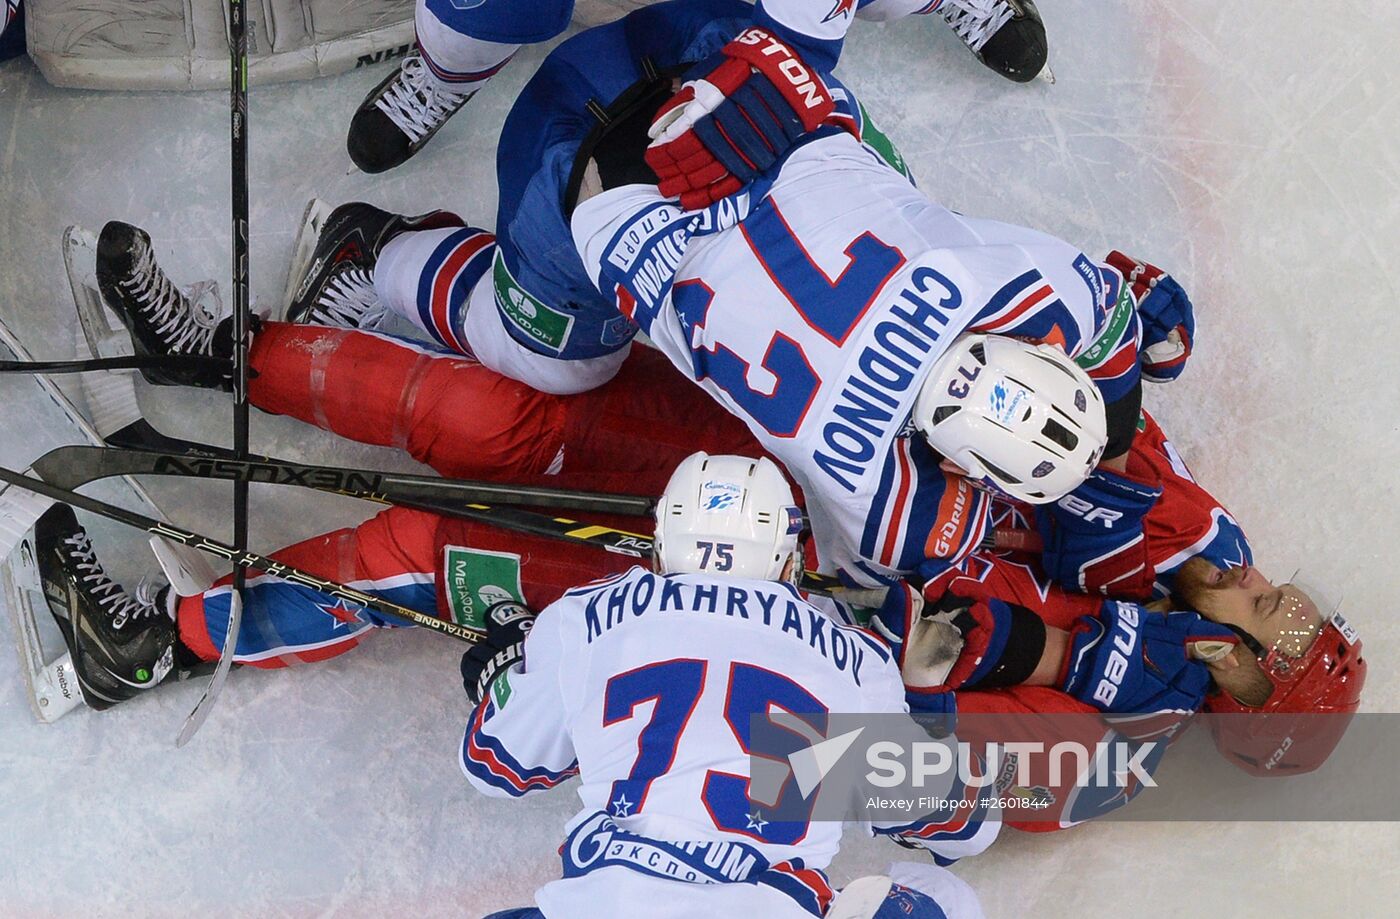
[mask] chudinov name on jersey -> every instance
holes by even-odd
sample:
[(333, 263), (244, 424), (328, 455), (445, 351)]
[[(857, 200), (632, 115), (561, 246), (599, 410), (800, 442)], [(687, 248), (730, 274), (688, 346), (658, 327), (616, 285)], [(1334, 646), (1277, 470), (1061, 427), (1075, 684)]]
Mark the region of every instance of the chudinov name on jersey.
[[(943, 351), (941, 341), (950, 329), (950, 317), (962, 306), (963, 296), (952, 280), (930, 266), (916, 267), (893, 296), (884, 317), (869, 325), (863, 334), (864, 340), (847, 376), (842, 380), (811, 456), (813, 464), (848, 493), (857, 493), (873, 468), (877, 473), (886, 459), (888, 443), (906, 424), (913, 397), (932, 365), (927, 355)], [(957, 335), (968, 318), (963, 317), (951, 327), (952, 334)]]

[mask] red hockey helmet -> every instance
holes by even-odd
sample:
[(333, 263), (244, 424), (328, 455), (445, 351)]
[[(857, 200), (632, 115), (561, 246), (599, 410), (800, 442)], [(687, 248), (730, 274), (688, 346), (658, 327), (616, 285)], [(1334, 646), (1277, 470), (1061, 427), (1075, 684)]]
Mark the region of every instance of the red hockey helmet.
[(1220, 753), (1245, 771), (1258, 776), (1283, 776), (1307, 773), (1319, 767), (1337, 746), (1357, 710), (1367, 670), (1357, 633), (1338, 612), (1323, 623), (1311, 645), (1295, 658), (1275, 647), (1260, 655), (1260, 664), (1274, 688), (1266, 704), (1256, 708), (1243, 705), (1226, 692), (1219, 691), (1206, 698), (1205, 708), (1210, 714), (1234, 716), (1209, 718), (1213, 739)]

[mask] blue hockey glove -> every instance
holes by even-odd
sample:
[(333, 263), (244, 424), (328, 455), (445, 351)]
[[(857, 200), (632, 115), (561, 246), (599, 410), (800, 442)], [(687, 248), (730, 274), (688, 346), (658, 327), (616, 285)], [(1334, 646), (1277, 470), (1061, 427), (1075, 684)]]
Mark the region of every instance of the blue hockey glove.
[(768, 169), (804, 134), (817, 128), (835, 109), (831, 94), (820, 75), (804, 63), (793, 49), (763, 28), (750, 27), (688, 73), (680, 91), (658, 110), (648, 134), (652, 139), (644, 159), (660, 179), (659, 189), (666, 197), (678, 197), (686, 210), (700, 209), (733, 193)]
[(1056, 503), (1034, 507), (1037, 526), (1043, 541), (1041, 566), (1049, 577), (1070, 589), (1090, 593), (1097, 592), (1120, 597), (1146, 598), (1151, 595), (1155, 572), (1149, 562), (1142, 523), (1162, 493), (1161, 486), (1098, 467), (1080, 485)]
[(1240, 639), (1226, 626), (1213, 623), (1192, 612), (1153, 613), (1135, 604), (1105, 600), (1097, 615), (1080, 617), (1071, 632), (1071, 645), (1060, 685), (1064, 692), (1104, 712), (1132, 714), (1199, 710), (1212, 680), (1204, 661), (1217, 660), (1230, 652)]
[(523, 644), (535, 620), (535, 614), (515, 601), (503, 601), (488, 608), (485, 614), (486, 636), (463, 654), (460, 666), (464, 689), (472, 704), (479, 704), (487, 695), (490, 685), (499, 674), (524, 658)]

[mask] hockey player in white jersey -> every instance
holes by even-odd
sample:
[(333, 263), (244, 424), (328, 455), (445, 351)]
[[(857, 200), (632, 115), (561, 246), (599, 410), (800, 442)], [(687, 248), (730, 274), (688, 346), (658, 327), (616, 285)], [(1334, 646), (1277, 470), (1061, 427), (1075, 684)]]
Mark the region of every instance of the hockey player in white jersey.
[(1083, 480), (1103, 456), (1118, 458), (1130, 445), (1140, 397), (1135, 304), (1120, 274), (1061, 241), (1033, 230), (961, 216), (932, 201), (835, 123), (810, 134), (782, 164), (743, 192), (698, 212), (686, 211), (648, 184), (620, 185), (579, 203), (570, 224), (580, 253), (596, 282), (675, 364), (739, 417), (803, 486), (822, 563), (866, 585), (913, 571), (930, 580), (947, 571), (983, 539), (991, 497), (999, 493), (1036, 504), (1056, 500)]
[[(573, 15), (576, 0), (416, 0), (415, 10), (416, 46), (363, 100), (349, 126), (346, 148), (357, 167), (368, 173), (384, 172), (406, 162), (495, 75), (505, 68), (522, 45), (547, 41), (563, 33)], [(754, 22), (783, 28), (788, 38), (823, 41), (842, 34), (855, 18), (883, 21), (926, 15), (941, 17), (985, 66), (1016, 82), (1027, 82), (1046, 69), (1047, 49), (1045, 30), (1032, 0), (827, 0), (757, 0)], [(619, 13), (644, 4), (649, 0), (612, 0), (606, 5)]]
[[(784, 478), (771, 461), (700, 454), (681, 464), (657, 507), (656, 574), (639, 567), (570, 591), (534, 618), (517, 604), (500, 604), (488, 614), (490, 637), (463, 657), (463, 678), (474, 709), (462, 745), (460, 763), (471, 785), (490, 796), (515, 797), (579, 776), (582, 808), (570, 822), (561, 850), (562, 877), (536, 892), (538, 909), (500, 915), (566, 917), (823, 916), (834, 893), (822, 871), (839, 849), (841, 823), (772, 818), (771, 805), (749, 798), (749, 717), (777, 707), (809, 719), (834, 711), (899, 713), (907, 711), (900, 673), (887, 646), (869, 632), (836, 623), (800, 597), (791, 580), (802, 565), (798, 537), (804, 523)], [(980, 852), (994, 839), (999, 824), (975, 808), (943, 823), (922, 820), (872, 829), (947, 859)], [(863, 914), (953, 918), (978, 913), (968, 890), (945, 873), (926, 865), (927, 892), (895, 889), (887, 901), (895, 911)], [(790, 775), (778, 797), (797, 792)]]
[[(309, 276), (288, 317), (317, 316), (337, 294), (336, 273), (359, 269), (373, 278), (355, 293), (364, 306), (397, 312), (445, 347), (470, 353), (488, 367), (550, 393), (576, 393), (596, 387), (616, 374), (638, 329), (649, 329), (673, 362), (742, 419), (802, 484), (811, 508), (822, 567), (868, 585), (913, 571), (930, 580), (950, 570), (984, 538), (990, 496), (973, 482), (1029, 500), (1053, 501), (1086, 475), (1100, 454), (1116, 458), (1130, 446), (1139, 398), (1135, 301), (1119, 273), (1060, 240), (1023, 228), (962, 217), (931, 201), (876, 155), (864, 111), (840, 85), (753, 30), (722, 45), (740, 8), (715, 0), (654, 5), (560, 45), (525, 89), (502, 132), (501, 202), (508, 216), (495, 237), (471, 228), (406, 231), (340, 258), (341, 242), (366, 235), (347, 206), (328, 219), (318, 250), (332, 254)], [(700, 210), (685, 210), (663, 195), (642, 156), (650, 133), (658, 134), (646, 162), (658, 161), (672, 129), (668, 99), (668, 67), (700, 59), (773, 58), (738, 84), (716, 77), (732, 93), (714, 114), (773, 96), (764, 86), (801, 74), (786, 103), (801, 107), (810, 92), (826, 114), (747, 189)], [(1012, 336), (1053, 347), (1020, 349), (1022, 366), (1044, 370), (1034, 386), (985, 364), (987, 348), (965, 339), (956, 359), (948, 350), (960, 332)], [(931, 398), (917, 437), (909, 420), (916, 397), (938, 370), (946, 394), (985, 416), (977, 429), (1008, 448), (994, 455), (983, 439), (952, 441), (969, 416)], [(717, 193), (681, 159), (663, 185), (691, 201)], [(735, 149), (711, 154), (730, 162), (749, 159), (767, 140), (734, 135)], [(1021, 427), (1021, 447), (994, 431)], [(1094, 386), (1064, 359), (1076, 354)], [(698, 81), (696, 105), (715, 101)], [(770, 154), (788, 142), (786, 134), (767, 146)], [(1103, 439), (1105, 411), (1116, 422)]]

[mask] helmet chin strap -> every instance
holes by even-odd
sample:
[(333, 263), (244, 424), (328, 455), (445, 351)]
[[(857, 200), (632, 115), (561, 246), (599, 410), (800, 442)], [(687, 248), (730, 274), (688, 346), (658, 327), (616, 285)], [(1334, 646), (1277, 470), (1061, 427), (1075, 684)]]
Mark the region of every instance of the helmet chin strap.
[(1251, 634), (1241, 627), (1228, 623), (1222, 623), (1228, 628), (1237, 634), (1241, 641), (1262, 663), (1266, 658), (1268, 654), (1268, 650)]

